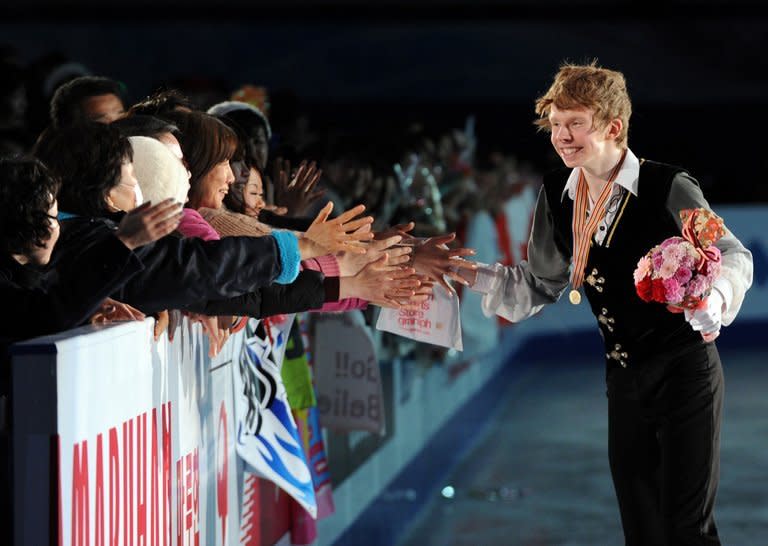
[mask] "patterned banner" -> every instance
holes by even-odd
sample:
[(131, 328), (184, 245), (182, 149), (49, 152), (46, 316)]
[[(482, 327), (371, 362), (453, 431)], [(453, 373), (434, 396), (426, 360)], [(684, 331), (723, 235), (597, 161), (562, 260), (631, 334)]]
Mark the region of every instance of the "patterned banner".
[(239, 373), (233, 374), (234, 379), (236, 422), (236, 448), (238, 453), (256, 472), (275, 483), (300, 503), (315, 518), (317, 514), (317, 507), (311, 474), (306, 462), (298, 430), (291, 414), (285, 389), (281, 380), (280, 367), (285, 351), (287, 336), (293, 316), (281, 323), (273, 324), (263, 336), (257, 334), (258, 321), (252, 318), (248, 324), (239, 363)]

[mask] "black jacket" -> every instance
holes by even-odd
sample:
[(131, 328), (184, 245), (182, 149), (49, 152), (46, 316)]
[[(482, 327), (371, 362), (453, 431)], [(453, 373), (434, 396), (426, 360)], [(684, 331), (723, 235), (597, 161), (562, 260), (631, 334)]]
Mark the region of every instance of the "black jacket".
[(0, 256), (0, 296), (5, 312), (0, 315), (0, 343), (4, 347), (16, 341), (54, 333), (80, 325), (90, 317), (106, 297), (118, 290), (144, 269), (141, 260), (118, 239), (110, 235), (92, 244), (81, 252), (73, 263), (61, 263), (68, 266), (61, 271), (43, 271), (30, 265), (21, 265), (9, 256)]
[(314, 218), (302, 217), (288, 217), (280, 215), (266, 209), (262, 209), (259, 213), (258, 218), (259, 221), (272, 227), (280, 229), (286, 229), (303, 232), (307, 231), (314, 220)]
[(293, 283), (285, 285), (275, 284), (260, 288), (247, 294), (224, 300), (218, 300), (192, 304), (187, 309), (208, 315), (242, 315), (257, 318), (263, 318), (279, 314), (300, 312), (320, 308), (326, 301), (338, 301), (338, 278), (330, 277), (326, 279), (322, 273), (311, 270), (302, 270)]
[[(168, 236), (135, 250), (144, 266), (144, 270), (111, 294), (113, 298), (136, 307), (147, 313), (172, 308), (183, 309), (192, 304), (200, 305), (211, 300), (221, 300), (243, 295), (270, 284), (278, 277), (281, 271), (281, 255), (274, 237), (231, 237), (218, 241), (204, 241), (197, 239), (184, 239)], [(94, 218), (76, 217), (61, 221), (61, 236), (51, 259), (51, 266), (68, 276), (72, 267), (77, 268), (78, 257), (114, 233), (119, 218)]]

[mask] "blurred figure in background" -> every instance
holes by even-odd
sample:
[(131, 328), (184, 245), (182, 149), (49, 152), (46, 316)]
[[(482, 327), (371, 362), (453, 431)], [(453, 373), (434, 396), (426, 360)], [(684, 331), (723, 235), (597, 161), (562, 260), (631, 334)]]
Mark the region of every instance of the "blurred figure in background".
[(62, 127), (87, 122), (110, 123), (119, 119), (125, 115), (125, 109), (122, 86), (116, 81), (105, 77), (89, 76), (82, 76), (74, 79), (64, 84), (57, 89), (51, 101), (50, 112), (51, 122), (54, 127)]

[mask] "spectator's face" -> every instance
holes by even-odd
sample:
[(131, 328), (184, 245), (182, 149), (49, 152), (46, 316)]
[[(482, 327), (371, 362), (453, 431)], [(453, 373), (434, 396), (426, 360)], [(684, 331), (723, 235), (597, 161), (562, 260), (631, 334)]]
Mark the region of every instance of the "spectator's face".
[(119, 97), (113, 94), (106, 94), (89, 97), (84, 100), (81, 105), (86, 117), (91, 121), (108, 124), (121, 118), (125, 115), (124, 105)]
[(259, 168), (263, 171), (266, 167), (268, 156), (268, 141), (265, 129), (259, 125), (252, 133), (247, 142), (249, 156), (254, 160)]
[(251, 168), (249, 178), (243, 189), (243, 198), (245, 205), (245, 214), (256, 217), (265, 206), (262, 180), (259, 172)]
[(196, 209), (203, 207), (217, 209), (222, 207), (223, 200), (229, 190), (229, 186), (233, 183), (235, 179), (229, 160), (224, 160), (213, 167), (207, 174), (203, 176), (199, 183), (198, 197), (192, 205)]
[(34, 246), (27, 256), (29, 262), (38, 265), (44, 265), (48, 263), (55, 245), (58, 240), (60, 233), (60, 226), (57, 218), (58, 214), (58, 206), (55, 200), (48, 212), (50, 225), (49, 232), (49, 237), (44, 242), (44, 246), (40, 247)]
[(140, 190), (138, 190), (138, 181), (135, 175), (132, 162), (123, 162), (121, 169), (121, 173), (120, 182), (109, 191), (108, 200), (113, 209), (120, 211), (129, 211), (134, 209), (137, 205), (137, 195)]

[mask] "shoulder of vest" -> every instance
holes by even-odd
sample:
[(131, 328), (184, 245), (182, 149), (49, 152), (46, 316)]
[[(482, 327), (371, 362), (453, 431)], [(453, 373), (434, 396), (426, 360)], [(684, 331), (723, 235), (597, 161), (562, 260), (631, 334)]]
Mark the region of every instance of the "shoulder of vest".
[(639, 196), (642, 199), (650, 198), (655, 201), (666, 201), (673, 181), (676, 176), (681, 173), (689, 174), (685, 168), (679, 166), (648, 160), (641, 160), (640, 169)]
[(641, 168), (641, 174), (649, 174), (666, 178), (671, 178), (681, 172), (688, 174), (688, 170), (680, 166), (658, 162), (651, 160), (641, 159), (640, 170)]
[(555, 202), (559, 202), (559, 200), (572, 169), (566, 168), (562, 168), (554, 169), (544, 174), (542, 181), (549, 200), (551, 201), (556, 198)]

